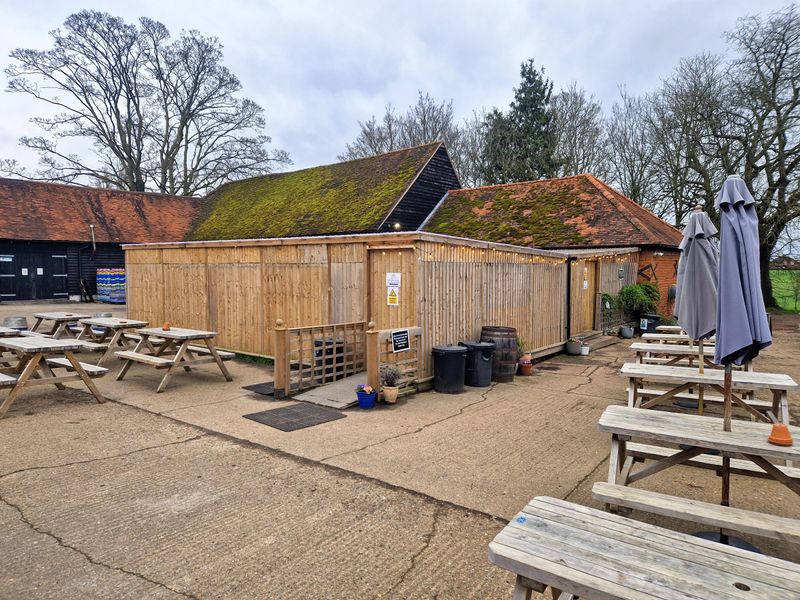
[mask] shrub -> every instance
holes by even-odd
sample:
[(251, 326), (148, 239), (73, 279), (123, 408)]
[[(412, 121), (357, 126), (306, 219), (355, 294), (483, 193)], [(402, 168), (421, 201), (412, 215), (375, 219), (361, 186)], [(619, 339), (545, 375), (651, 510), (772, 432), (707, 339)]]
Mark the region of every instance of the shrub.
[(381, 369), (381, 379), (383, 387), (396, 387), (397, 382), (401, 379), (403, 373), (400, 368), (392, 366), (388, 366)]
[(644, 283), (640, 284), (632, 284), (624, 286), (620, 291), (617, 297), (618, 306), (630, 314), (637, 315), (654, 312), (657, 310), (657, 303), (660, 297), (657, 287), (651, 283)]

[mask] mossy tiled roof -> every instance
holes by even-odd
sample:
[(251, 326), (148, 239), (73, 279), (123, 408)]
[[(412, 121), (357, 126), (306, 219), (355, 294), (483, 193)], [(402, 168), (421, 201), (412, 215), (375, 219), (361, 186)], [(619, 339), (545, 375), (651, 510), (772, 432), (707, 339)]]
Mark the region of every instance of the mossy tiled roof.
[(371, 157), (284, 173), (279, 173), (228, 183), (209, 195), (187, 239), (200, 240), (263, 238), (376, 231), (441, 144), (437, 142)]
[(677, 247), (683, 237), (679, 231), (649, 211), (589, 174), (568, 177), (450, 191), (423, 227), (425, 231), (502, 243), (547, 248), (610, 247), (617, 246), (656, 246)]

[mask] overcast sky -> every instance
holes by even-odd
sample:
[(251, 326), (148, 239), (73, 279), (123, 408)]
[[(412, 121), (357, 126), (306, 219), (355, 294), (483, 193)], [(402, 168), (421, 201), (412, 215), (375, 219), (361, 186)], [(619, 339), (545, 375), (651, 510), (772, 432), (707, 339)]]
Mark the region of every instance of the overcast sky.
[[(360, 1), (292, 1), (225, 0), (216, 2), (164, 0), (81, 2), (0, 0), (0, 64), (6, 68), (13, 47), (50, 48), (48, 32), (62, 24), (66, 16), (83, 8), (104, 10), (132, 21), (143, 15), (163, 22), (174, 34), (188, 28), (219, 37), (225, 48), (225, 63), (242, 80), (243, 92), (267, 110), (267, 131), (276, 146), (289, 152), (296, 168), (331, 162), (358, 133), (358, 121), (380, 113), (388, 101), (401, 109), (414, 101), (420, 88), (440, 99), (453, 99), (458, 117), (466, 117), (474, 107), (506, 107), (519, 80), (519, 64), (530, 57), (543, 66), (558, 88), (576, 81), (610, 107), (623, 84), (634, 94), (654, 88), (682, 56), (725, 49), (721, 34), (733, 27), (738, 17), (756, 12), (769, 12), (787, 5), (786, 1), (707, 0), (585, 0), (519, 1), (485, 0), (376, 2)], [(0, 158), (17, 158), (32, 167), (36, 161), (17, 146), (17, 138), (37, 131), (28, 121), (36, 109), (28, 98), (2, 91), (0, 95)]]

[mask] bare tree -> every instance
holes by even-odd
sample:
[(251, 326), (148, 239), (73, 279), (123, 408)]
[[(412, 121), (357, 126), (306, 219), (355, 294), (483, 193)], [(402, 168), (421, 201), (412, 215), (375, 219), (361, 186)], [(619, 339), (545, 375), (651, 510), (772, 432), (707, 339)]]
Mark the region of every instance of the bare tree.
[(601, 102), (574, 83), (551, 98), (551, 110), (553, 114), (553, 129), (555, 136), (555, 150), (556, 176), (565, 176), (589, 172), (601, 178), (606, 178), (608, 173), (605, 121)]
[[(31, 120), (43, 130), (45, 135), (20, 138), (20, 144), (36, 151), (40, 157), (40, 169), (33, 174), (13, 160), (2, 161), (0, 171), (26, 178), (77, 183), (90, 182), (136, 191), (154, 190), (166, 193), (188, 195), (200, 194), (227, 180), (269, 172), (275, 165), (289, 162), (286, 152), (267, 150), (270, 139), (262, 133), (265, 123), (263, 109), (251, 100), (235, 96), (242, 89), (239, 81), (222, 63), (222, 46), (217, 38), (203, 36), (197, 31), (184, 31), (174, 41), (163, 24), (143, 17), (136, 26), (104, 12), (82, 11), (66, 18), (64, 29), (51, 32), (53, 46), (50, 50), (16, 49), (10, 55), (16, 62), (6, 69), (9, 91), (28, 95), (59, 110), (54, 116)], [(85, 148), (79, 153), (73, 150), (89, 142), (93, 160)]]

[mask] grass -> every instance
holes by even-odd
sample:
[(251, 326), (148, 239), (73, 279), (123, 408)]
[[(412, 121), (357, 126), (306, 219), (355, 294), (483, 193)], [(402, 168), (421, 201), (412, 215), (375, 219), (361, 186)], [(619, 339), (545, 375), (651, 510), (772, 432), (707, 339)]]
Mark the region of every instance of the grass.
[(770, 271), (770, 277), (773, 288), (773, 296), (781, 309), (788, 312), (800, 312), (800, 298), (797, 297), (793, 288), (793, 277), (800, 276), (797, 270), (774, 269)]

